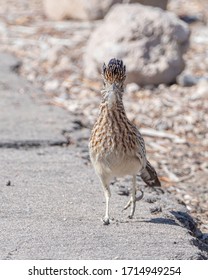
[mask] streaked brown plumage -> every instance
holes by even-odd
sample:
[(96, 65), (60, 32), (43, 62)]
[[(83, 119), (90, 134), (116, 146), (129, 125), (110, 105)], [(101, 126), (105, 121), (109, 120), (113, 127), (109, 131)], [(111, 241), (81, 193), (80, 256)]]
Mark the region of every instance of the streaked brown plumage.
[(103, 72), (104, 88), (102, 91), (102, 99), (98, 118), (92, 130), (89, 146), (90, 156), (92, 163), (104, 189), (104, 192), (106, 200), (106, 212), (103, 220), (104, 224), (109, 224), (109, 205), (110, 193), (109, 184), (113, 177), (122, 177), (128, 175), (133, 175), (133, 185), (130, 200), (124, 209), (127, 209), (131, 205), (130, 219), (134, 216), (136, 201), (136, 175), (139, 174), (148, 186), (160, 186), (160, 182), (154, 169), (146, 158), (146, 154), (144, 141), (139, 131), (128, 119), (126, 115), (122, 100), (123, 94), (123, 85), (126, 75), (126, 69), (121, 60), (115, 59), (111, 59), (108, 65), (103, 64)]

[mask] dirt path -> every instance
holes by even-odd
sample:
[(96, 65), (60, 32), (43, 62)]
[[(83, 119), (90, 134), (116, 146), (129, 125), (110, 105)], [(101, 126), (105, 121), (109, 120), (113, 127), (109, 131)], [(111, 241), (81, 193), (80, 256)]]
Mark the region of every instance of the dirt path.
[(16, 59), (7, 54), (0, 54), (1, 71), (0, 76), (0, 132), (0, 200), (0, 259), (7, 259), (203, 259), (207, 258), (207, 247), (192, 235), (196, 230), (196, 226), (183, 205), (179, 204), (169, 193), (156, 193), (146, 188), (145, 197), (137, 206), (136, 213), (134, 220), (128, 220), (127, 213), (122, 213), (121, 211), (128, 198), (118, 195), (114, 187), (113, 191), (111, 209), (114, 220), (110, 226), (103, 226), (100, 220), (104, 212), (104, 197), (98, 181), (90, 165), (86, 164), (85, 156), (86, 152), (86, 141), (80, 141), (86, 138), (88, 129), (77, 130), (75, 126), (79, 124), (75, 116), (61, 109), (47, 104), (47, 99), (40, 95), (37, 89), (30, 85), (11, 71), (17, 63)]

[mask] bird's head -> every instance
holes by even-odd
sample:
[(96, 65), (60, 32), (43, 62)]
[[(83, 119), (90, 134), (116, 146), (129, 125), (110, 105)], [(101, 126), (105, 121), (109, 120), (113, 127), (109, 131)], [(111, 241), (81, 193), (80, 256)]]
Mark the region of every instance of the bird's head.
[(107, 66), (106, 66), (105, 62), (103, 65), (102, 76), (104, 81), (104, 85), (106, 89), (112, 87), (114, 87), (121, 91), (123, 91), (123, 86), (126, 76), (126, 68), (122, 60), (116, 59), (114, 58), (110, 60)]

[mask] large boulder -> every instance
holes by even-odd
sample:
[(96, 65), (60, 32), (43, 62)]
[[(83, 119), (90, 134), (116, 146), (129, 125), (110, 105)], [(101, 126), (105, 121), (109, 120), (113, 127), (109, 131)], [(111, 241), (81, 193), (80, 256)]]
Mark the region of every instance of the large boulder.
[(169, 84), (175, 81), (177, 75), (181, 73), (184, 68), (183, 54), (188, 42), (190, 32), (187, 24), (180, 20), (172, 13), (164, 11), (160, 9), (138, 4), (118, 4), (113, 6), (103, 21), (99, 26), (92, 34), (87, 45), (84, 57), (84, 70), (86, 77), (93, 79), (97, 79), (100, 74), (101, 65), (113, 57), (123, 59), (127, 67), (127, 82), (134, 82), (142, 86), (149, 84), (157, 85), (161, 83)]
[[(106, 14), (109, 11), (110, 7), (116, 3), (122, 3), (126, 0), (107, 0), (102, 1), (98, 0), (44, 0), (43, 3), (44, 7), (44, 11), (47, 17), (53, 20), (75, 19), (84, 20), (91, 20), (102, 19)], [(167, 5), (168, 0), (127, 0), (129, 4), (130, 3), (140, 3), (144, 5), (147, 5), (159, 7), (165, 10)]]
[(158, 7), (165, 10), (167, 7), (168, 0), (128, 0), (128, 3), (139, 3), (145, 5), (151, 6)]
[(103, 1), (97, 0), (44, 0), (43, 3), (44, 7), (44, 11), (47, 17), (53, 20), (73, 19), (86, 20), (92, 20), (99, 19), (103, 18), (113, 4), (120, 2), (122, 1), (118, 0), (107, 0)]

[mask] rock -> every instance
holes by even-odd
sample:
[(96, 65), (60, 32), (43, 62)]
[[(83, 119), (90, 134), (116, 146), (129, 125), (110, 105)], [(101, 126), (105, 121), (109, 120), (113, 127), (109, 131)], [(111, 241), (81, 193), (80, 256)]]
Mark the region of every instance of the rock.
[(11, 181), (9, 179), (6, 183), (6, 186), (11, 186)]
[(151, 6), (158, 7), (162, 9), (166, 10), (167, 6), (168, 0), (129, 0), (128, 3), (139, 3), (145, 5)]
[(70, 19), (91, 20), (99, 19), (103, 18), (108, 11), (111, 6), (116, 3), (121, 2), (120, 0), (107, 0), (103, 1), (95, 0), (58, 0), (60, 1), (54, 0), (44, 0), (44, 11), (46, 15), (49, 19), (56, 20)]
[(194, 95), (191, 96), (191, 100), (195, 100), (203, 98), (206, 96), (207, 96), (208, 83), (208, 79), (204, 78), (205, 79), (200, 79), (197, 85), (196, 90), (194, 94)]
[[(123, 3), (123, 0), (107, 0), (103, 1), (95, 0), (58, 0), (60, 1), (54, 0), (44, 0), (43, 3), (45, 13), (48, 18), (54, 20), (73, 19), (90, 20), (94, 20), (103, 18), (109, 10), (111, 6), (117, 3)], [(129, 0), (128, 3), (140, 3), (144, 5), (148, 5), (157, 7), (161, 8), (165, 10), (167, 5), (168, 0)]]
[(181, 20), (182, 20), (189, 24), (194, 23), (199, 21), (203, 21), (202, 15), (194, 15), (196, 14), (192, 15), (188, 15), (184, 14), (183, 16), (183, 14), (179, 16)]
[(84, 69), (86, 77), (92, 79), (97, 79), (100, 75), (100, 70), (103, 63), (114, 57), (123, 59), (127, 67), (127, 83), (136, 83), (142, 86), (147, 85), (169, 84), (175, 82), (176, 77), (183, 71), (184, 65), (183, 54), (186, 48), (188, 41), (190, 32), (187, 24), (176, 17), (173, 13), (164, 11), (160, 9), (145, 6), (138, 4), (118, 4), (113, 6), (103, 21), (92, 34), (89, 40), (84, 57)]
[(139, 91), (140, 87), (135, 83), (130, 83), (126, 85), (126, 89), (127, 93), (134, 93)]
[(158, 214), (156, 213), (162, 212), (162, 207), (160, 206), (154, 206), (150, 208), (150, 212), (153, 214)]
[(208, 234), (206, 233), (204, 234), (202, 234), (202, 239), (204, 243), (208, 244)]
[(53, 91), (57, 90), (57, 89), (59, 86), (59, 81), (57, 80), (49, 80), (48, 82), (47, 80), (44, 86), (44, 90), (47, 91)]
[(58, 73), (59, 72), (71, 72), (72, 68), (71, 65), (72, 63), (69, 57), (65, 56), (62, 56), (60, 59), (59, 63), (57, 63), (57, 64), (54, 68), (54, 72)]
[(182, 73), (182, 74), (178, 76), (176, 80), (177, 80), (177, 83), (181, 86), (186, 87), (190, 87), (197, 84), (198, 82), (198, 81), (197, 77), (194, 77), (194, 76), (190, 74)]

